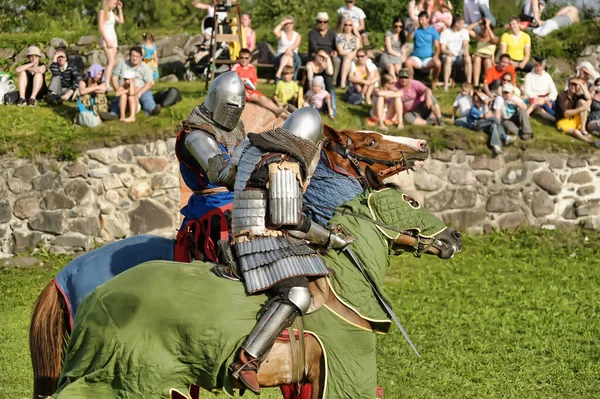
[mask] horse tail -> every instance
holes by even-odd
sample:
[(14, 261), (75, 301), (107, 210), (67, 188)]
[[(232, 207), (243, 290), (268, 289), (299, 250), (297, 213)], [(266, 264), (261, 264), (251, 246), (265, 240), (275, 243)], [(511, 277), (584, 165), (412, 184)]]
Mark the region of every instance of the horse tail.
[(56, 390), (65, 350), (65, 344), (70, 332), (70, 326), (68, 313), (65, 302), (54, 281), (50, 281), (41, 293), (34, 306), (30, 327), (29, 341), (34, 377), (34, 399), (42, 397), (51, 396)]

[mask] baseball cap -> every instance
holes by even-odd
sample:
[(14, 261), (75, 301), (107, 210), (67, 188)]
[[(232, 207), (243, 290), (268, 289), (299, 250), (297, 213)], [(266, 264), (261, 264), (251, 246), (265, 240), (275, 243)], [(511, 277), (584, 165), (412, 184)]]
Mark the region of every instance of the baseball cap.
[(316, 20), (318, 21), (320, 20), (329, 21), (329, 17), (327, 13), (328, 12), (319, 12), (317, 15)]
[(507, 93), (512, 93), (514, 91), (514, 87), (513, 84), (509, 83), (507, 83), (502, 86), (502, 92)]
[(121, 76), (122, 76), (123, 79), (130, 79), (135, 78), (135, 73), (133, 70), (129, 69), (123, 71)]
[(403, 68), (398, 72), (398, 76), (399, 78), (403, 77), (408, 78), (410, 77), (410, 73), (409, 69), (405, 68)]

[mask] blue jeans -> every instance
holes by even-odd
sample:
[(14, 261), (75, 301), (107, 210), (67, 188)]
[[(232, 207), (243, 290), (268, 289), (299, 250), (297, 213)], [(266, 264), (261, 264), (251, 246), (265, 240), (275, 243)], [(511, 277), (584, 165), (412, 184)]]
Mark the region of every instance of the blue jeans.
[[(139, 101), (141, 105), (142, 109), (145, 113), (145, 114), (149, 114), (156, 106), (156, 102), (154, 100), (153, 95), (150, 90), (148, 90), (142, 94)], [(111, 104), (111, 108), (110, 112), (119, 115), (119, 98), (117, 97), (113, 99)]]
[(489, 144), (492, 146), (497, 146), (502, 147), (502, 140), (505, 140), (507, 136), (504, 128), (496, 117), (489, 118), (477, 120), (473, 122), (472, 129), (478, 131), (483, 131), (490, 136)]

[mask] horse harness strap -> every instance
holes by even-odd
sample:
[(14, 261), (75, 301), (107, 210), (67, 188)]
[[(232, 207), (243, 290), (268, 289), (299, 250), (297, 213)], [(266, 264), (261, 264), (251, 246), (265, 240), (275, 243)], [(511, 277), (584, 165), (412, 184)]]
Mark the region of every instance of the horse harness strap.
[(293, 326), (288, 327), (288, 334), (290, 342), (292, 357), (292, 374), (291, 383), (296, 385), (297, 396), (300, 396), (301, 385), (297, 383), (303, 380), (305, 365), (305, 347), (304, 334), (303, 321), (302, 317), (296, 318), (298, 330), (298, 346), (296, 343), (296, 339)]
[(382, 295), (377, 286), (373, 281), (366, 271), (360, 260), (356, 256), (349, 245), (343, 250), (351, 261), (364, 277), (369, 284), (372, 289), (375, 296), (381, 305), (400, 330), (402, 334), (407, 341), (410, 346), (418, 357), (420, 358), (420, 355), (418, 351), (410, 338), (402, 326), (400, 322), (390, 306), (385, 300)]
[(344, 158), (349, 160), (361, 180), (366, 181), (366, 177), (364, 171), (360, 166), (359, 162), (361, 161), (370, 165), (377, 164), (385, 165), (391, 167), (377, 173), (381, 176), (384, 176), (391, 172), (393, 172), (406, 166), (406, 161), (403, 151), (402, 154), (402, 159), (398, 161), (377, 159), (370, 157), (358, 154), (350, 150), (352, 143), (351, 137), (347, 137), (346, 145), (343, 147), (336, 143), (331, 141), (328, 143), (333, 151)]

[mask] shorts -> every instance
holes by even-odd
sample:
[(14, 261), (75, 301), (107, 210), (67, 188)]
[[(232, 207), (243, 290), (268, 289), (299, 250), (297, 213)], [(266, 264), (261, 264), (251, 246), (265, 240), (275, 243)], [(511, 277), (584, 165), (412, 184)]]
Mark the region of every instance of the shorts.
[[(33, 90), (33, 86), (34, 74), (29, 71), (26, 72), (27, 78), (27, 83), (25, 95), (25, 98), (28, 99), (31, 97)], [(48, 90), (45, 78), (42, 81), (42, 86), (36, 96), (36, 100), (41, 100), (45, 98), (47, 94)]]
[(567, 134), (569, 130), (576, 129), (581, 131), (582, 126), (581, 122), (581, 118), (579, 114), (570, 117), (566, 117), (557, 121), (556, 125), (557, 129), (563, 133)]
[[(432, 110), (427, 107), (425, 102), (422, 102), (416, 110), (409, 112), (404, 113), (403, 116), (404, 121), (409, 124), (414, 125), (416, 119), (422, 119), (426, 120), (434, 117)], [(432, 95), (432, 100), (434, 105), (438, 103), (437, 99)]]
[(430, 68), (433, 66), (433, 57), (421, 58), (416, 56), (412, 56), (408, 59), (412, 59), (414, 63), (414, 67), (417, 69)]
[[(464, 65), (464, 59), (462, 54), (459, 55), (455, 56), (454, 55), (454, 59), (452, 63), (452, 67), (463, 67)], [(442, 58), (442, 63), (445, 63), (445, 61), (448, 56), (446, 55), (445, 54)]]

